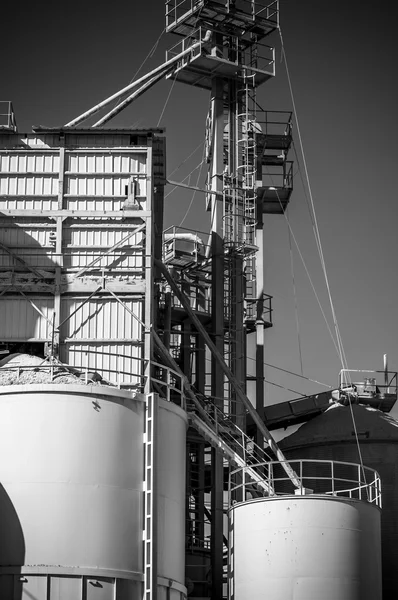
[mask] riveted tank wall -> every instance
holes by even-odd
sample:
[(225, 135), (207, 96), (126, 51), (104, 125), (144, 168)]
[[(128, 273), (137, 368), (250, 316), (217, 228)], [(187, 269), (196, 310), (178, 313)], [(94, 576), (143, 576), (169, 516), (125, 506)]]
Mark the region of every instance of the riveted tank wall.
[[(396, 500), (398, 493), (398, 478), (397, 474), (398, 454), (398, 422), (387, 414), (375, 409), (360, 405), (352, 405), (364, 465), (373, 468), (380, 474), (382, 495), (381, 534), (382, 551), (383, 599), (398, 598), (398, 580), (396, 576), (396, 567), (398, 560), (398, 512), (396, 506)], [(280, 441), (280, 445), (288, 459), (296, 458), (344, 461), (358, 463), (359, 458), (354, 429), (350, 408), (335, 404), (326, 412), (303, 425), (294, 433)]]
[(157, 559), (158, 581), (158, 600), (178, 600), (186, 596), (185, 579), (185, 516), (186, 434), (188, 423), (186, 412), (172, 403), (160, 400), (159, 405), (157, 495), (157, 503), (158, 555)]
[(230, 511), (232, 543), (230, 551), (231, 559), (231, 599), (236, 600), (259, 600), (265, 597), (270, 600), (381, 600), (380, 518), (380, 509), (373, 504), (345, 498), (314, 496), (289, 496), (257, 499), (235, 505)]
[(72, 599), (97, 597), (101, 589), (101, 600), (116, 597), (122, 600), (140, 597), (143, 575), (142, 552), (142, 503), (144, 402), (130, 392), (95, 386), (69, 385), (66, 390), (57, 384), (0, 387), (0, 462), (1, 504), (0, 517), (2, 536), (0, 547), (0, 598), (9, 598), (9, 588), (13, 585), (20, 589), (15, 598), (44, 598), (48, 586), (53, 598)]

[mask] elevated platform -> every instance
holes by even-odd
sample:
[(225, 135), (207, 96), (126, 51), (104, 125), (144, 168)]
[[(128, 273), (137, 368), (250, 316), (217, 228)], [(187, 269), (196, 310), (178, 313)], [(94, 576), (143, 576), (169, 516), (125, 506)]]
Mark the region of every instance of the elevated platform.
[(211, 89), (214, 77), (246, 81), (249, 77), (251, 86), (260, 85), (275, 75), (275, 48), (262, 44), (256, 43), (256, 56), (254, 60), (251, 52), (239, 38), (239, 46), (236, 48), (236, 39), (229, 35), (223, 35), (223, 42), (215, 46), (215, 42), (218, 32), (203, 26), (195, 29), (192, 34), (181, 40), (166, 52), (166, 61), (180, 57), (175, 67), (166, 77), (174, 80), (206, 89)]
[(255, 3), (244, 0), (229, 1), (225, 0), (166, 0), (166, 32), (186, 36), (191, 35), (200, 22), (204, 22), (216, 28), (221, 32), (243, 36), (249, 34), (256, 34), (258, 39), (265, 37), (277, 29), (279, 20), (278, 1), (259, 0)]
[(263, 214), (284, 214), (289, 202), (293, 189), (292, 187), (282, 187), (284, 186), (277, 187), (271, 186), (273, 187), (261, 187), (257, 188), (257, 192), (258, 198), (262, 200)]
[(292, 141), (292, 137), (291, 133), (289, 134), (280, 135), (264, 133), (258, 133), (256, 136), (256, 143), (259, 153), (263, 153), (266, 149), (277, 150), (288, 152), (291, 146)]
[[(234, 63), (218, 57), (207, 54), (194, 58), (188, 63), (180, 66), (167, 76), (167, 79), (175, 79), (179, 82), (210, 90), (212, 86), (212, 79), (215, 77), (222, 77), (228, 79), (235, 79), (238, 77), (244, 77), (245, 69)], [(261, 84), (273, 77), (273, 72), (267, 72), (256, 69), (250, 69), (250, 74), (255, 76), (257, 86)]]

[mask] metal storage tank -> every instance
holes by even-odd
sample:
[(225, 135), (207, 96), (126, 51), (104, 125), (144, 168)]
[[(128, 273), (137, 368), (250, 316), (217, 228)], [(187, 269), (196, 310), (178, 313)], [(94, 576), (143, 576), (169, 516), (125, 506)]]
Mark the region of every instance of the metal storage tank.
[(172, 403), (159, 400), (158, 457), (158, 484), (157, 498), (158, 530), (158, 555), (157, 560), (158, 582), (158, 600), (179, 600), (186, 597), (185, 576), (185, 494), (186, 454), (185, 450), (188, 421), (185, 411)]
[(230, 596), (231, 600), (263, 600), (367, 600), (381, 600), (380, 521), (380, 510), (376, 505), (353, 499), (321, 495), (297, 496), (289, 495), (255, 499), (234, 505), (230, 511), (232, 535), (232, 574), (233, 586)]
[[(145, 402), (143, 396), (136, 396), (131, 392), (103, 386), (26, 385), (0, 386), (0, 528), (2, 535), (0, 546), (0, 597), (5, 599), (70, 600), (134, 600), (142, 598), (143, 574), (143, 524), (144, 432)], [(158, 521), (177, 513), (184, 501), (185, 486), (184, 451), (185, 446), (186, 416), (181, 408), (159, 400), (157, 438), (159, 443), (157, 471), (168, 475), (158, 477)], [(181, 598), (184, 593), (184, 531), (167, 523), (163, 532), (159, 532), (158, 557), (160, 590), (170, 587), (169, 598)], [(172, 557), (165, 557), (170, 548), (174, 551)]]
[[(377, 470), (381, 477), (382, 495), (381, 537), (382, 541), (382, 567), (383, 599), (388, 600), (398, 598), (398, 579), (396, 575), (396, 567), (398, 559), (398, 512), (396, 506), (398, 479), (397, 474), (398, 454), (398, 422), (386, 413), (363, 405), (352, 405), (364, 465)], [(325, 459), (358, 462), (358, 452), (350, 408), (336, 404), (321, 415), (304, 424), (294, 433), (281, 441), (280, 446), (288, 459), (298, 458)]]

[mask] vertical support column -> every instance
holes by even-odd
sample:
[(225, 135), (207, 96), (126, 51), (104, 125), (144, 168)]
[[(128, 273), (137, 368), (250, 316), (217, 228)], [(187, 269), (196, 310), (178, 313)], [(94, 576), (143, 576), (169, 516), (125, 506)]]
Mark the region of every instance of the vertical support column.
[(145, 429), (144, 440), (145, 474), (144, 491), (144, 594), (144, 600), (157, 600), (157, 507), (156, 503), (157, 487), (157, 456), (158, 450), (157, 446), (158, 402), (158, 395), (154, 393), (146, 395)]
[(55, 247), (57, 258), (56, 257), (55, 277), (54, 313), (53, 324), (54, 330), (52, 333), (52, 356), (59, 358), (60, 346), (60, 333), (59, 328), (61, 321), (61, 278), (63, 262), (63, 258), (62, 254), (63, 248), (63, 225), (64, 217), (56, 217), (56, 247)]
[[(231, 305), (233, 333), (232, 331), (232, 359), (230, 367), (232, 371), (242, 388), (246, 390), (245, 379), (245, 347), (243, 301), (244, 296), (243, 273), (243, 258), (237, 253), (232, 259), (233, 264), (231, 277), (232, 297), (235, 301)], [(231, 408), (231, 412), (238, 427), (245, 431), (245, 409), (235, 393), (231, 396), (234, 402)]]
[[(54, 330), (52, 333), (52, 345), (51, 352), (53, 357), (59, 358), (60, 346), (60, 335), (59, 326), (61, 322), (61, 278), (63, 263), (63, 224), (64, 218), (60, 217), (56, 217), (56, 244), (55, 249), (57, 257), (56, 259), (55, 274), (54, 316), (53, 321)], [(64, 209), (64, 189), (65, 167), (65, 137), (60, 135), (59, 164), (58, 197), (58, 210)], [(63, 357), (64, 360), (68, 357)]]
[[(223, 172), (223, 133), (224, 127), (223, 104), (223, 81), (219, 78), (214, 78), (212, 88), (213, 142), (214, 149), (211, 175), (212, 189), (218, 194), (212, 194), (211, 209), (211, 229), (212, 233), (211, 244), (212, 266), (212, 328), (214, 343), (221, 354), (224, 355), (224, 271), (223, 226), (222, 176)], [(218, 600), (222, 599), (223, 579), (223, 457), (216, 449), (212, 449), (212, 483), (211, 506), (211, 549), (212, 581), (211, 600)], [(224, 384), (224, 375), (212, 358), (212, 396), (216, 398), (215, 403), (223, 410)]]
[(153, 165), (152, 140), (148, 137), (147, 158), (146, 166), (147, 172), (147, 182), (146, 191), (147, 197), (146, 210), (150, 212), (152, 216), (146, 218), (146, 226), (144, 234), (145, 254), (144, 276), (145, 284), (144, 322), (147, 327), (142, 332), (144, 339), (144, 380), (145, 382), (144, 393), (149, 394), (151, 390), (151, 364), (153, 357), (153, 349), (151, 329), (155, 324), (154, 305), (153, 299), (154, 293), (154, 247), (153, 224), (153, 217), (152, 213), (153, 207)]
[[(264, 267), (263, 220), (262, 204), (260, 200), (257, 200), (256, 210), (257, 214), (256, 235), (256, 244), (258, 248), (256, 259), (256, 279), (257, 291), (256, 314), (256, 351), (255, 355), (256, 363), (256, 410), (262, 420), (264, 417), (264, 321), (263, 317), (264, 309)], [(256, 443), (263, 449), (264, 439), (257, 427), (256, 434)]]
[(191, 365), (191, 329), (192, 331), (191, 322), (187, 319), (182, 322), (181, 343), (182, 347), (181, 360), (181, 366), (184, 373), (188, 378), (190, 381), (191, 379), (192, 372)]

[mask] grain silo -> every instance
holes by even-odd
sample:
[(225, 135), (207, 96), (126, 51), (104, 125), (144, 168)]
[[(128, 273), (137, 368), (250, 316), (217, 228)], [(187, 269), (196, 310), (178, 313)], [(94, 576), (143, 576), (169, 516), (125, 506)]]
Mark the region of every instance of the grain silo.
[[(397, 486), (396, 467), (398, 460), (398, 422), (388, 414), (369, 406), (353, 404), (352, 409), (363, 461), (364, 465), (378, 471), (381, 477), (382, 495), (383, 500), (381, 525), (382, 539), (383, 599), (395, 598), (398, 593), (398, 585), (395, 571), (398, 543), (398, 529), (396, 503)], [(288, 458), (298, 458), (344, 461), (358, 463), (359, 458), (354, 425), (349, 406), (336, 404), (324, 413), (301, 426), (297, 431), (279, 442)]]

